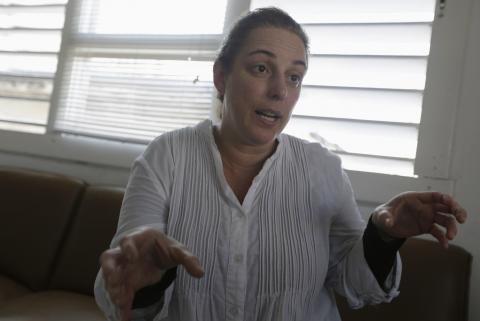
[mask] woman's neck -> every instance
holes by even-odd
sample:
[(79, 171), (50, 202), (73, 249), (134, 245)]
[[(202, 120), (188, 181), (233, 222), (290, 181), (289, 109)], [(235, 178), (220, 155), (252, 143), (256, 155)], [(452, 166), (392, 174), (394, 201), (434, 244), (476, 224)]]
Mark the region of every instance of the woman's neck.
[(277, 145), (276, 140), (269, 145), (261, 146), (251, 146), (244, 144), (236, 143), (235, 140), (229, 139), (227, 135), (222, 135), (220, 129), (215, 127), (214, 130), (214, 138), (222, 159), (223, 171), (227, 182), (235, 194), (241, 205), (254, 179), (260, 171), (266, 159), (272, 155)]
[(274, 152), (277, 144), (276, 140), (268, 144), (257, 146), (253, 146), (245, 144), (230, 137), (218, 127), (214, 127), (214, 134), (215, 142), (221, 155), (224, 165), (236, 171), (243, 171), (260, 170), (263, 164)]

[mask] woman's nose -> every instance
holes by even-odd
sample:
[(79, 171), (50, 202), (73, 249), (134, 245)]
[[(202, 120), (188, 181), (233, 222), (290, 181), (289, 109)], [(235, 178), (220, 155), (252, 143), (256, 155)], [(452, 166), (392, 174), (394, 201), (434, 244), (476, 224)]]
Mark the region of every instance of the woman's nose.
[(288, 90), (287, 86), (286, 81), (283, 76), (278, 75), (270, 77), (270, 82), (269, 91), (268, 93), (270, 98), (276, 100), (282, 100), (286, 98), (288, 94)]

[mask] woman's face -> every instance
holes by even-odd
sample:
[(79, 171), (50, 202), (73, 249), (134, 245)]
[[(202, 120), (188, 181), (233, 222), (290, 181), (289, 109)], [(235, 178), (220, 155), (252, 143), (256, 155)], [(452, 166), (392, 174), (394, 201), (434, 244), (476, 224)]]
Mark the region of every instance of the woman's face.
[(214, 77), (215, 85), (220, 94), (224, 94), (224, 102), (222, 118), (221, 131), (229, 139), (243, 144), (255, 146), (272, 144), (287, 124), (294, 106), (298, 99), (300, 93), (302, 79), (307, 69), (306, 51), (302, 40), (295, 34), (287, 30), (271, 27), (263, 27), (252, 30), (246, 39), (243, 46), (234, 59), (232, 68), (227, 74), (221, 66), (216, 65), (214, 69)]

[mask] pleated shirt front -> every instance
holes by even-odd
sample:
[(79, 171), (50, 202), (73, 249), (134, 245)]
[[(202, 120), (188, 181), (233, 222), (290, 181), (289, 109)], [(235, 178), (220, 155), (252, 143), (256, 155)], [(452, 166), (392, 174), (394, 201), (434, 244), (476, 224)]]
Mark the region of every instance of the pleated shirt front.
[[(120, 238), (137, 227), (146, 225), (158, 228), (183, 244), (198, 257), (205, 270), (204, 278), (194, 279), (180, 266), (175, 280), (165, 293), (163, 300), (151, 307), (135, 311), (135, 318), (148, 320), (203, 321), (275, 321), (340, 320), (334, 298), (333, 289), (347, 297), (348, 302), (354, 307), (391, 300), (397, 293), (400, 270), (400, 260), (395, 264), (391, 285), (386, 293), (377, 283), (364, 258), (361, 238), (365, 225), (358, 211), (350, 184), (338, 158), (318, 144), (309, 143), (287, 135), (279, 135), (277, 150), (264, 164), (260, 172), (255, 178), (241, 205), (225, 179), (221, 158), (214, 141), (211, 121), (205, 121), (194, 127), (167, 133), (154, 140), (143, 154), (135, 161), (123, 204), (117, 233), (111, 244), (115, 247)], [(107, 314), (114, 315), (101, 281), (97, 280), (96, 299)]]

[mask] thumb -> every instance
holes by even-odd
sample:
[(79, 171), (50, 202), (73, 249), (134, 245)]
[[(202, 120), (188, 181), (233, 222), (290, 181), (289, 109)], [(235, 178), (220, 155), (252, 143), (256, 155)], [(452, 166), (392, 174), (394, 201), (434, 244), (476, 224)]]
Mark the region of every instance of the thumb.
[(394, 225), (394, 217), (390, 211), (386, 209), (381, 209), (381, 210), (372, 214), (372, 223), (376, 226), (378, 234), (383, 241), (388, 242), (396, 239), (397, 237), (392, 236), (392, 233)]
[(176, 258), (177, 263), (183, 266), (192, 277), (201, 278), (205, 272), (204, 271), (199, 259), (194, 255), (187, 250), (179, 248), (174, 248), (174, 254)]
[[(189, 251), (183, 246), (171, 246), (170, 251), (171, 259), (176, 263), (183, 266), (190, 275), (197, 278), (201, 278), (204, 274), (204, 270), (198, 258)], [(156, 246), (160, 246), (159, 245), (156, 241)]]
[(194, 277), (199, 278), (203, 277), (204, 273), (204, 270), (199, 260), (196, 256), (192, 255), (186, 255), (185, 258), (182, 263), (181, 263), (189, 274)]
[(394, 223), (394, 219), (392, 214), (391, 214), (389, 210), (383, 208), (376, 211), (375, 212), (372, 217), (372, 221), (376, 227), (383, 230), (387, 230), (393, 227)]

